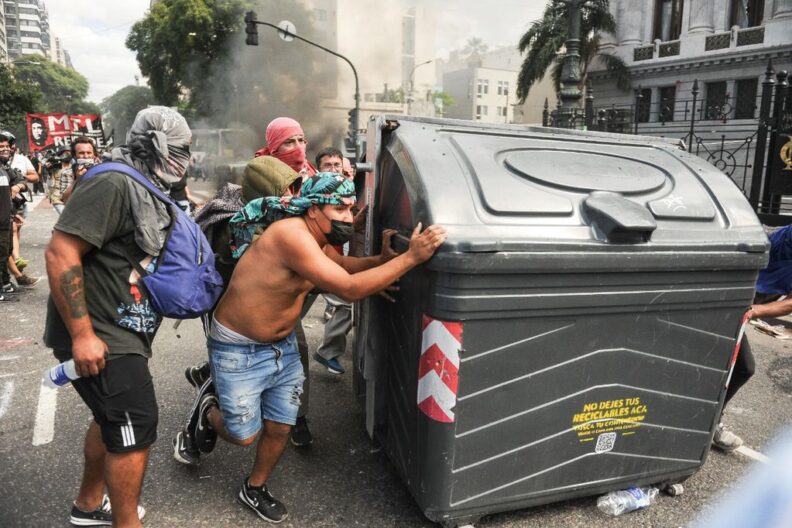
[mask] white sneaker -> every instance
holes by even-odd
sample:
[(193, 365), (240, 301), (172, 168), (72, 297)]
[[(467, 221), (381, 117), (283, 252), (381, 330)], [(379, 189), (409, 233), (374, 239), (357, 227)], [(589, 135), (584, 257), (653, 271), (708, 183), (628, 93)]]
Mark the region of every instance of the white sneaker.
[(721, 422), (717, 427), (712, 442), (714, 446), (726, 452), (731, 452), (743, 445), (743, 440), (736, 434), (726, 429)]

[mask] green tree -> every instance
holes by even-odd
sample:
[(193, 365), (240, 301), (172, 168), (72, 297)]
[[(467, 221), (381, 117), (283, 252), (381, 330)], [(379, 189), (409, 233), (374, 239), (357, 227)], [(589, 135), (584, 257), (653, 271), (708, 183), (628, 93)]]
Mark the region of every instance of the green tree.
[[(520, 40), (519, 51), (526, 54), (517, 78), (517, 96), (520, 103), (524, 103), (533, 85), (542, 80), (550, 68), (556, 91), (559, 91), (563, 57), (559, 52), (567, 38), (568, 4), (562, 0), (549, 0), (542, 18), (534, 22)], [(604, 32), (615, 33), (617, 24), (609, 11), (609, 0), (587, 0), (581, 5), (580, 46), (581, 81), (578, 87), (583, 90), (587, 80), (589, 67), (596, 58), (602, 61), (606, 68), (613, 76), (619, 89), (630, 90), (630, 81), (629, 70), (623, 61), (617, 56), (599, 52), (600, 34)]]
[(25, 121), (25, 114), (37, 112), (40, 108), (41, 102), (41, 93), (38, 86), (28, 81), (16, 78), (12, 68), (0, 62), (0, 129), (12, 130), (18, 138), (23, 136)]
[(88, 93), (89, 84), (86, 78), (75, 70), (64, 67), (41, 56), (33, 55), (17, 60), (14, 64), (14, 76), (19, 80), (37, 86), (41, 96), (41, 100), (36, 110), (40, 112), (93, 113), (99, 111), (98, 105), (84, 100)]
[[(275, 23), (285, 19), (294, 23), (300, 36), (329, 45), (316, 32), (310, 13), (300, 2), (277, 0), (161, 0), (154, 5), (145, 18), (134, 25), (126, 45), (135, 52), (142, 72), (147, 76), (155, 99), (159, 104), (178, 106), (195, 128), (236, 127), (239, 122), (250, 126), (261, 138), (268, 121), (284, 114), (299, 120), (305, 129), (315, 128), (310, 141), (319, 146), (342, 132), (321, 119), (321, 99), (335, 97), (336, 80), (328, 75), (349, 75), (349, 70), (333, 56), (297, 40), (285, 43), (271, 27), (258, 26), (259, 47), (247, 46), (243, 29), (245, 10), (254, 9), (260, 20)], [(338, 72), (324, 76), (316, 73), (325, 71)], [(257, 139), (255, 149), (262, 145)]]
[(138, 112), (155, 102), (151, 89), (148, 87), (128, 85), (103, 100), (99, 106), (102, 112), (104, 129), (108, 135), (113, 130), (116, 144), (124, 142), (126, 132), (129, 128)]
[[(247, 2), (240, 0), (161, 0), (153, 5), (146, 17), (134, 24), (126, 42), (127, 47), (135, 52), (141, 72), (148, 77), (153, 95), (159, 103), (170, 106), (177, 106), (183, 93), (189, 90), (192, 103), (205, 102), (204, 94), (210, 90), (213, 65), (229, 59), (229, 37), (238, 32), (243, 23), (244, 11), (249, 7)], [(212, 108), (202, 108), (203, 113), (211, 114)]]
[(451, 95), (444, 91), (434, 91), (431, 96), (434, 102), (435, 108), (437, 115), (442, 117), (446, 109), (454, 105), (455, 101)]

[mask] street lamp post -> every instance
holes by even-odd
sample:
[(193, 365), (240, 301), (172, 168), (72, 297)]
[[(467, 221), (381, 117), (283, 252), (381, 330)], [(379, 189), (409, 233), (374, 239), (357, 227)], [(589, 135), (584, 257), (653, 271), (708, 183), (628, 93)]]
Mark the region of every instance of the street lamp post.
[(504, 121), (507, 125), (508, 123), (508, 118), (509, 98), (509, 92), (508, 88), (505, 88), (504, 92), (506, 100), (506, 104), (504, 108)]
[(411, 113), (411, 105), (413, 101), (414, 87), (414, 74), (417, 68), (419, 67), (433, 62), (433, 60), (431, 59), (415, 65), (412, 67), (409, 77), (409, 93), (407, 99), (408, 105), (407, 110), (407, 114), (410, 115)]
[(558, 113), (558, 127), (565, 128), (574, 128), (578, 126), (581, 110), (580, 104), (581, 92), (579, 88), (580, 78), (580, 57), (579, 53), (580, 43), (580, 6), (586, 0), (564, 0), (568, 7), (567, 36), (565, 43), (566, 52), (563, 59), (561, 79), (561, 88), (559, 95), (561, 106)]
[[(253, 11), (248, 11), (245, 16), (247, 39), (247, 45), (258, 45), (256, 25), (262, 25), (270, 27), (276, 30), (283, 36), (295, 38), (331, 54), (345, 61), (351, 68), (354, 76), (355, 84), (355, 110), (352, 118), (355, 137), (355, 161), (359, 161), (360, 157), (360, 143), (357, 138), (357, 133), (359, 129), (359, 107), (360, 101), (358, 73), (355, 67), (349, 59), (336, 51), (329, 49), (317, 43), (297, 35), (285, 28), (277, 26), (271, 23), (257, 20), (257, 14)], [(251, 37), (255, 34), (255, 38)]]

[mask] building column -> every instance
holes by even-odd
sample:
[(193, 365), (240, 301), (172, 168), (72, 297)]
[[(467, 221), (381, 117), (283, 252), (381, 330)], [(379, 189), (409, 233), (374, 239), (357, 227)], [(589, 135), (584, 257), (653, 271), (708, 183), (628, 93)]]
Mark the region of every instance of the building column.
[[(792, 17), (792, 0), (774, 0), (772, 15), (772, 19)], [(767, 11), (765, 11), (765, 19), (769, 18), (767, 15)]]
[(634, 2), (624, 0), (619, 3), (617, 22), (619, 29), (619, 37), (621, 45), (638, 45), (642, 43), (641, 32), (643, 10), (643, 6), (634, 5)]
[(714, 23), (713, 19), (714, 15), (714, 3), (709, 0), (694, 2), (686, 2), (689, 6), (689, 18), (688, 33), (692, 34), (699, 33), (714, 33)]
[(600, 35), (601, 38), (599, 50), (603, 52), (610, 53), (618, 45), (619, 39), (618, 34), (620, 25), (619, 16), (619, 5), (622, 0), (611, 0), (609, 4), (609, 9), (617, 24), (617, 35), (605, 32)]

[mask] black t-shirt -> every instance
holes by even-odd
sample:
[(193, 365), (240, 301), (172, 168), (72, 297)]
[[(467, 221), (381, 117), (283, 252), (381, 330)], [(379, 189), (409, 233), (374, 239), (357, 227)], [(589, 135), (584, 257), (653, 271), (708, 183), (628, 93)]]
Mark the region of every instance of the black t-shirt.
[(21, 174), (17, 171), (8, 167), (0, 166), (0, 229), (9, 229), (11, 226), (11, 218), (15, 211), (12, 204), (11, 193), (11, 187), (25, 181)]
[[(91, 244), (95, 248), (83, 257), (84, 283), (87, 307), (96, 335), (108, 345), (110, 355), (137, 354), (151, 357), (151, 342), (161, 322), (161, 316), (153, 310), (143, 287), (136, 284), (138, 277), (128, 259), (135, 259), (145, 270), (152, 259), (139, 249), (134, 240), (135, 227), (125, 174), (106, 171), (80, 184), (75, 190), (53, 229), (76, 236)], [(57, 350), (71, 350), (71, 337), (51, 297), (48, 301), (46, 325), (44, 339), (47, 346)]]

